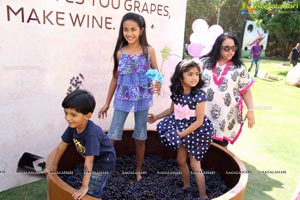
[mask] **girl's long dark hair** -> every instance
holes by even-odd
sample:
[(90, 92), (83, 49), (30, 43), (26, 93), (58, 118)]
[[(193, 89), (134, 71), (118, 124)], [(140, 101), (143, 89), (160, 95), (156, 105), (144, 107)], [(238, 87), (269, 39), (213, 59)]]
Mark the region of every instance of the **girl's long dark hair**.
[(117, 72), (118, 66), (117, 52), (119, 51), (121, 47), (128, 45), (128, 43), (126, 40), (123, 35), (123, 23), (128, 20), (131, 20), (136, 22), (141, 30), (143, 29), (142, 35), (139, 37), (139, 41), (142, 46), (144, 50), (149, 46), (146, 35), (146, 24), (144, 19), (141, 15), (134, 13), (130, 12), (124, 15), (120, 24), (118, 39), (115, 47), (113, 55), (114, 63), (114, 67), (113, 72), (114, 76), (115, 76)]
[(224, 40), (228, 38), (232, 39), (234, 42), (238, 47), (238, 48), (231, 60), (233, 62), (234, 66), (239, 67), (243, 64), (241, 60), (241, 46), (239, 41), (238, 38), (230, 33), (226, 32), (226, 33), (221, 34), (216, 40), (210, 52), (207, 54), (201, 57), (201, 59), (203, 58), (205, 59), (204, 66), (205, 67), (209, 69), (212, 69), (217, 63), (217, 62), (221, 55), (220, 53), (221, 49), (221, 46)]
[[(189, 68), (197, 67), (200, 73), (201, 71), (201, 69), (199, 65), (199, 64), (192, 60), (181, 60), (176, 66), (175, 71), (172, 77), (171, 78), (171, 84), (170, 89), (172, 93), (179, 94), (183, 94), (183, 87), (181, 83), (181, 82), (183, 79), (183, 73), (188, 71), (191, 69)], [(198, 84), (194, 87), (191, 88), (191, 94), (194, 95), (196, 94), (198, 90), (202, 88), (204, 86), (204, 82), (201, 77), (201, 73), (199, 75), (199, 80)]]

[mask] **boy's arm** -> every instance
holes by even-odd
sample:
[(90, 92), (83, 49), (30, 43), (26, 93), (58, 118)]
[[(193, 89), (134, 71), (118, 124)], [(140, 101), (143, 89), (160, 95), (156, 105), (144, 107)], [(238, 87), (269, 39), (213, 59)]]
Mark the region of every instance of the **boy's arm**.
[(57, 167), (60, 160), (68, 145), (69, 144), (63, 141), (61, 141), (56, 149), (54, 158), (52, 162), (53, 163), (48, 163), (47, 166), (48, 169), (45, 170), (46, 173), (53, 171), (57, 171)]
[(88, 187), (90, 180), (93, 166), (94, 156), (85, 156), (84, 169), (84, 174), (81, 188), (74, 193), (73, 193), (72, 197), (75, 199), (81, 199), (88, 191)]

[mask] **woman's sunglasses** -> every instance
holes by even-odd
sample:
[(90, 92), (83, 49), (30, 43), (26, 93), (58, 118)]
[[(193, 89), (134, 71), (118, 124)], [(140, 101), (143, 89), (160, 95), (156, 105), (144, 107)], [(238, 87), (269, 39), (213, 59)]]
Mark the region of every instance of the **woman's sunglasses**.
[(222, 46), (222, 48), (225, 52), (229, 52), (230, 50), (230, 49), (234, 52), (236, 52), (238, 50), (238, 46), (236, 45), (232, 46)]

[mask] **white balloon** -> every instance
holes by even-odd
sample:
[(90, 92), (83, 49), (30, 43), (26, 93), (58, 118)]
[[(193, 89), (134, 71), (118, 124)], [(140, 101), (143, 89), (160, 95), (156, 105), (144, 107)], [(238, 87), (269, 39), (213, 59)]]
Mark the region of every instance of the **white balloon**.
[(209, 36), (207, 31), (205, 32), (193, 33), (190, 35), (190, 39), (191, 43), (202, 44), (204, 47), (206, 44)]
[(190, 36), (190, 41), (191, 43), (195, 43), (199, 44), (201, 40), (201, 34), (197, 33), (192, 33)]
[(215, 38), (215, 39), (224, 32), (222, 27), (219, 25), (213, 25), (209, 27), (208, 30), (209, 34)]
[(212, 47), (212, 45), (209, 45), (205, 46), (204, 50), (203, 48), (200, 54), (200, 57), (207, 54), (211, 51)]
[(209, 26), (208, 25), (206, 21), (202, 19), (198, 19), (194, 21), (192, 25), (192, 29), (194, 33), (205, 32), (207, 31)]
[(209, 37), (206, 43), (206, 45), (210, 46), (210, 45), (212, 46), (215, 42), (215, 41), (217, 38), (219, 36), (224, 32), (222, 27), (218, 25), (213, 25), (209, 27), (207, 32), (208, 32)]
[(213, 35), (209, 35), (209, 37), (206, 43), (206, 46), (212, 46), (214, 44), (217, 37), (216, 37)]

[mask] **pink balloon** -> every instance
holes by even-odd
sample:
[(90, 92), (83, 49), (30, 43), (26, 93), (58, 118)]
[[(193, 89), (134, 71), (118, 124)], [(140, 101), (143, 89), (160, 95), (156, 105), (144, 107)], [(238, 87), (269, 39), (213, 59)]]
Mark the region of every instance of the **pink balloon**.
[(188, 52), (191, 56), (195, 57), (199, 57), (203, 48), (204, 48), (204, 46), (200, 44), (191, 43), (190, 45), (189, 43), (187, 50), (188, 48)]

